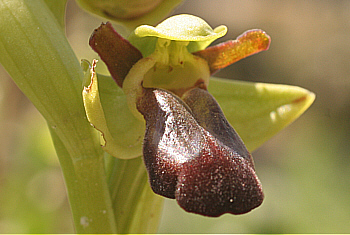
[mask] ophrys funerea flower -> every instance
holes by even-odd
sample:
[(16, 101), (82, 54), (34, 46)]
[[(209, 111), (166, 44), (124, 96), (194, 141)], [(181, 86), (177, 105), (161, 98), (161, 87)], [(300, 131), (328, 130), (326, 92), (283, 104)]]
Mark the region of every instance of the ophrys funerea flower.
[[(227, 30), (224, 25), (213, 29), (199, 17), (187, 15), (179, 15), (167, 19), (156, 27), (146, 26), (139, 26), (129, 38), (130, 42), (124, 39), (113, 30), (111, 24), (102, 24), (93, 34), (90, 40), (90, 45), (107, 65), (112, 76), (125, 94), (129, 109), (137, 119), (147, 121), (143, 144), (143, 155), (151, 186), (155, 193), (170, 198), (175, 198), (181, 207), (187, 211), (209, 216), (218, 216), (224, 213), (240, 214), (248, 212), (261, 204), (264, 198), (260, 182), (257, 177), (251, 155), (236, 132), (226, 119), (220, 107), (213, 96), (208, 91), (210, 76), (218, 70), (238, 60), (268, 48), (271, 39), (261, 30), (247, 31), (235, 40), (207, 48), (211, 42), (225, 34)], [(93, 108), (87, 108), (89, 120), (103, 133), (104, 145), (114, 141), (110, 134), (103, 117), (93, 120)], [(304, 92), (302, 100), (308, 100), (303, 109), (312, 103), (313, 98)], [(120, 148), (109, 145), (105, 151), (124, 151)]]

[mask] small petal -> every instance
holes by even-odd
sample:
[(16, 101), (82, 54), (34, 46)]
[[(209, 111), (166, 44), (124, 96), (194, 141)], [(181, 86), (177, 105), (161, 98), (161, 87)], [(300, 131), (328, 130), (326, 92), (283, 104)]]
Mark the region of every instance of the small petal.
[(121, 88), (124, 80), (124, 79), (133, 65), (142, 58), (141, 52), (133, 46), (132, 46), (130, 42), (126, 40), (117, 33), (113, 28), (111, 23), (107, 22), (106, 24), (102, 24), (99, 28), (95, 29), (93, 33), (90, 38), (89, 43), (92, 48), (98, 53), (101, 58), (106, 64), (112, 76)]
[(148, 25), (144, 25), (139, 27), (135, 30), (135, 34), (140, 37), (152, 36), (171, 40), (184, 41), (212, 41), (216, 39), (225, 35), (227, 31), (226, 26), (219, 26), (213, 30), (203, 19), (192, 15), (182, 14), (167, 18), (161, 23), (154, 27)]
[(210, 68), (211, 74), (212, 74), (225, 67), (240, 60), (249, 56), (268, 49), (270, 44), (271, 39), (264, 31), (260, 30), (250, 30), (245, 32), (241, 35), (235, 40), (228, 41), (215, 46), (209, 47), (204, 50), (192, 53), (203, 58), (208, 62)]

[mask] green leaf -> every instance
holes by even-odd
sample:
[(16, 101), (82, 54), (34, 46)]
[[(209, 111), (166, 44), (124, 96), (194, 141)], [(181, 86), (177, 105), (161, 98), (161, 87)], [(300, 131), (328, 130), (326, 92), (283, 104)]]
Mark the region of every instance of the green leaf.
[(208, 90), (213, 95), (220, 105), (227, 119), (235, 129), (243, 140), (249, 151), (253, 151), (300, 116), (314, 101), (315, 95), (311, 92), (305, 89), (295, 86), (246, 82), (216, 78), (212, 78)]
[(153, 193), (149, 185), (147, 174), (142, 158), (142, 145), (145, 128), (144, 122), (136, 118), (129, 110), (126, 98), (122, 90), (111, 77), (100, 75), (96, 76), (94, 72), (94, 62), (91, 69), (87, 62), (83, 60), (82, 64), (88, 81), (90, 80), (90, 85), (84, 88), (83, 95), (85, 108), (89, 121), (102, 133), (101, 137), (103, 149), (116, 158), (109, 159), (107, 168), (111, 171), (109, 178), (109, 183), (110, 193), (114, 211), (118, 233), (156, 233), (162, 210), (163, 198)]

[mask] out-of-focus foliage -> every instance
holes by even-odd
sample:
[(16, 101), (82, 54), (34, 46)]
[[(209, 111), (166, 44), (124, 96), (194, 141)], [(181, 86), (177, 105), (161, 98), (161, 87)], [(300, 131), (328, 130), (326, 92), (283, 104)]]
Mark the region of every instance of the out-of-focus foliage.
[[(215, 76), (251, 81), (290, 84), (304, 87), (316, 93), (317, 98), (311, 109), (290, 126), (253, 153), (256, 169), (263, 184), (266, 197), (261, 207), (248, 214), (239, 216), (225, 215), (215, 219), (211, 219), (183, 212), (172, 199), (166, 201), (159, 233), (343, 233), (350, 233), (350, 147), (349, 143), (350, 133), (350, 72), (349, 61), (350, 49), (349, 45), (350, 37), (350, 1), (268, 1), (188, 0), (173, 14), (188, 13), (200, 16), (215, 27), (221, 24), (227, 25), (230, 30), (220, 42), (236, 37), (247, 28), (262, 28), (273, 38), (269, 51), (243, 60), (221, 71)], [(6, 73), (0, 70), (0, 205), (0, 233), (7, 233), (73, 233), (73, 226), (62, 178), (45, 122), (22, 94), (18, 92), (9, 79), (5, 79)], [(70, 0), (68, 5), (67, 34), (78, 58), (94, 59), (96, 55), (88, 46), (87, 41), (93, 29), (101, 23), (101, 19), (93, 18), (77, 8), (74, 2)]]

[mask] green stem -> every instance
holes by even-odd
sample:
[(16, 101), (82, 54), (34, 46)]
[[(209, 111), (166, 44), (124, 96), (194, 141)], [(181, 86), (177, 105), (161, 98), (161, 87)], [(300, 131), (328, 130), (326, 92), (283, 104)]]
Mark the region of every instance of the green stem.
[(149, 186), (147, 174), (145, 166), (141, 157), (127, 160), (115, 158), (115, 163), (114, 168), (111, 174), (109, 182), (114, 211), (118, 228), (118, 232), (123, 233), (131, 233), (135, 234), (144, 233), (156, 233), (158, 228), (160, 218), (163, 207), (164, 198), (155, 194)]
[(65, 13), (67, 0), (44, 0), (46, 4), (51, 11), (58, 22), (62, 28), (63, 32), (65, 29)]
[(47, 121), (61, 166), (64, 176), (77, 233), (156, 233), (162, 207), (163, 198), (153, 193), (148, 184), (146, 171), (141, 158), (129, 160), (113, 160), (105, 165), (113, 164), (108, 182), (105, 169), (104, 155), (96, 132), (87, 120), (83, 104), (82, 93), (83, 74), (80, 64), (68, 43), (63, 31), (59, 13), (53, 11), (53, 4), (50, 9), (44, 0), (0, 0), (0, 61), (15, 82), (22, 91), (33, 103)]
[(114, 215), (104, 168), (104, 164), (103, 153), (101, 152), (93, 157), (82, 159), (75, 161), (74, 158), (68, 152), (64, 145), (58, 137), (54, 130), (50, 127), (51, 134), (64, 176), (74, 220), (75, 228), (77, 233), (117, 233)]
[(0, 0), (0, 61), (22, 92), (30, 99), (46, 120), (51, 131), (55, 146), (63, 170), (77, 233), (113, 233), (117, 231), (105, 174), (102, 150), (95, 132), (87, 121), (82, 100), (82, 85), (83, 75), (79, 62), (68, 43), (61, 26), (43, 0)]

